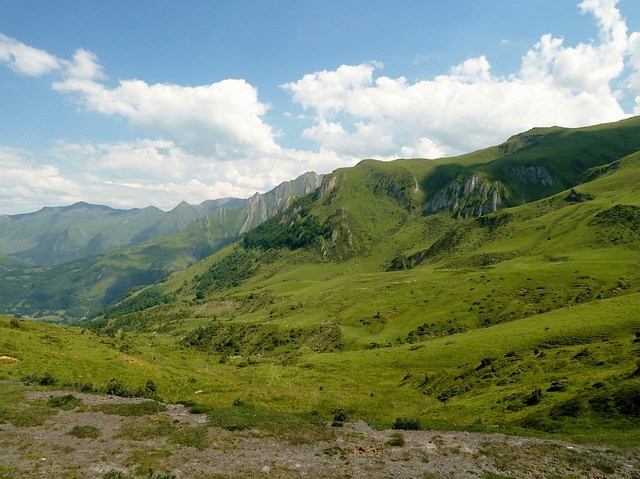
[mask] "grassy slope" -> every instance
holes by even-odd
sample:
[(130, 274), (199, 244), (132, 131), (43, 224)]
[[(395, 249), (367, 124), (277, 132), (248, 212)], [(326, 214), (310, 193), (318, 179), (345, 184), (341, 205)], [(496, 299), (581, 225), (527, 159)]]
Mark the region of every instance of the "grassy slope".
[[(340, 234), (351, 234), (355, 247), (339, 240), (331, 253), (342, 261), (322, 259), (321, 251), (306, 250), (254, 253), (261, 264), (256, 274), (237, 287), (209, 293), (205, 301), (194, 301), (196, 278), (225, 257), (234, 247), (229, 247), (159, 285), (165, 292), (176, 292), (182, 302), (138, 314), (116, 319), (111, 330), (130, 327), (161, 331), (157, 334), (128, 333), (109, 336), (30, 323), (12, 329), (5, 319), (0, 352), (23, 360), (0, 362), (0, 378), (14, 379), (31, 372), (48, 370), (65, 380), (89, 380), (105, 383), (112, 377), (141, 386), (148, 377), (158, 384), (160, 394), (168, 400), (189, 400), (210, 406), (227, 407), (237, 398), (260, 407), (282, 411), (315, 412), (328, 418), (335, 407), (379, 426), (390, 426), (398, 416), (418, 417), (425, 425), (553, 434), (584, 441), (632, 444), (638, 440), (638, 412), (623, 401), (636, 401), (640, 387), (637, 362), (640, 350), (635, 334), (640, 331), (640, 283), (637, 251), (640, 243), (633, 221), (610, 214), (614, 205), (639, 205), (640, 158), (634, 154), (622, 162), (622, 167), (576, 189), (594, 199), (577, 203), (566, 200), (569, 192), (492, 215), (486, 219), (454, 221), (444, 215), (423, 217), (412, 207), (421, 203), (411, 187), (434, 164), (418, 160), (381, 164), (366, 162), (356, 169), (339, 171), (336, 175), (361, 176), (315, 204), (314, 214), (333, 215), (332, 202), (342, 205)], [(325, 346), (320, 333), (270, 349), (250, 351), (256, 335), (237, 336), (239, 354), (227, 351), (210, 354), (179, 345), (179, 340), (197, 327), (215, 323), (238, 328), (253, 324), (265, 331), (312, 330), (323, 324), (339, 324), (345, 351), (318, 353)], [(394, 256), (429, 250), (433, 253), (414, 269), (386, 272)], [(379, 172), (394, 175), (405, 188), (380, 189)], [(452, 230), (448, 247), (430, 248)], [(161, 327), (171, 317), (174, 321), (166, 335)], [(596, 218), (609, 218), (609, 222), (594, 224)]]

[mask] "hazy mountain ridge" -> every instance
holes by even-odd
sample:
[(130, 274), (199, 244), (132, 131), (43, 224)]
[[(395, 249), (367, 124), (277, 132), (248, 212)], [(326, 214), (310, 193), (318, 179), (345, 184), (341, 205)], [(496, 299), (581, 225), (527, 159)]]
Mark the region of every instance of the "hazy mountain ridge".
[(126, 210), (116, 209), (106, 206), (79, 202), (69, 206), (57, 207), (45, 207), (37, 212), (15, 215), (4, 215), (0, 227), (0, 251), (40, 266), (51, 266), (102, 252), (115, 247), (132, 246), (158, 236), (165, 236), (179, 232), (196, 219), (207, 214), (212, 214), (224, 207), (238, 207), (246, 203), (246, 200), (231, 198), (206, 201), (199, 205), (181, 204), (167, 213), (153, 206)]
[[(54, 240), (39, 248), (30, 248), (30, 253), (37, 249), (39, 254), (46, 254), (54, 248), (58, 251), (71, 250), (77, 254), (87, 253), (94, 243), (105, 244), (105, 237), (117, 236), (122, 227), (129, 232), (129, 241), (136, 241), (180, 227), (180, 231), (174, 234), (161, 236), (130, 246), (106, 250), (94, 247), (97, 254), (61, 264), (45, 271), (22, 264), (12, 266), (0, 275), (0, 281), (5, 292), (0, 295), (0, 306), (3, 311), (30, 315), (80, 318), (94, 313), (119, 297), (128, 289), (149, 284), (172, 272), (183, 269), (208, 255), (236, 238), (243, 226), (274, 214), (290, 201), (290, 197), (304, 194), (321, 183), (322, 176), (309, 171), (293, 181), (284, 182), (266, 194), (257, 194), (251, 199), (262, 207), (260, 214), (250, 213), (246, 200), (228, 199), (208, 201), (196, 206), (182, 203), (166, 214), (155, 208), (125, 211), (83, 203), (57, 209), (45, 209), (48, 216), (71, 215), (81, 213), (84, 218), (100, 218), (105, 214), (110, 215), (109, 221), (98, 226), (104, 229), (87, 241), (82, 241), (88, 237), (82, 226), (70, 225), (56, 235)], [(55, 223), (48, 222), (40, 214), (19, 215), (17, 221), (22, 230), (34, 231), (67, 221), (66, 217)], [(140, 216), (149, 218), (150, 222), (136, 222)], [(131, 229), (131, 224), (136, 223), (144, 228)], [(14, 228), (6, 236), (16, 235)], [(74, 248), (75, 241), (84, 247)], [(27, 252), (13, 254), (26, 256)], [(111, 222), (115, 215), (117, 224)], [(131, 231), (138, 231), (133, 237)]]

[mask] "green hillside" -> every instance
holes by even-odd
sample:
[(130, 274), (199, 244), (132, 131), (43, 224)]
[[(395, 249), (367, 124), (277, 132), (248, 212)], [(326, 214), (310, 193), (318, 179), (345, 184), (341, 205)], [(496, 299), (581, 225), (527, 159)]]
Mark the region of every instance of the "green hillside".
[[(85, 235), (90, 244), (95, 242), (107, 233), (112, 236), (126, 228), (130, 245), (103, 251), (100, 246), (92, 256), (84, 257), (88, 250), (80, 248), (76, 253), (81, 258), (51, 267), (33, 265), (15, 260), (20, 265), (9, 269), (0, 269), (0, 312), (57, 320), (75, 320), (94, 315), (128, 291), (151, 284), (173, 272), (187, 267), (234, 240), (243, 231), (257, 225), (285, 207), (291, 198), (313, 191), (319, 184), (321, 176), (311, 172), (291, 181), (284, 182), (269, 192), (255, 195), (248, 200), (225, 199), (205, 202), (197, 206), (182, 203), (168, 213), (155, 218), (156, 209), (149, 209), (151, 225), (141, 230), (131, 218), (136, 211), (123, 211), (83, 204), (57, 209), (46, 209), (37, 213), (6, 219), (7, 224), (0, 223), (0, 248), (3, 239), (29, 234), (54, 235), (60, 225), (74, 231), (88, 230), (89, 226), (106, 230), (94, 236)], [(46, 256), (50, 248), (45, 241), (35, 249)], [(14, 254), (19, 257), (25, 255), (24, 251)], [(51, 258), (62, 259), (52, 253)], [(29, 241), (23, 241), (26, 248)]]
[(640, 119), (634, 118), (620, 123), (579, 129), (538, 129), (513, 137), (504, 144), (461, 157), (433, 161), (416, 159), (385, 163), (368, 160), (325, 176), (321, 187), (201, 261), (125, 298), (86, 324), (90, 331), (3, 319), (0, 353), (12, 358), (0, 363), (0, 380), (27, 377), (36, 383), (53, 376), (64, 386), (104, 391), (113, 378), (126, 390), (142, 388), (150, 378), (164, 400), (185, 402), (226, 427), (272, 427), (290, 417), (362, 419), (377, 427), (431, 427), (527, 434), (630, 447), (640, 440), (640, 206)]

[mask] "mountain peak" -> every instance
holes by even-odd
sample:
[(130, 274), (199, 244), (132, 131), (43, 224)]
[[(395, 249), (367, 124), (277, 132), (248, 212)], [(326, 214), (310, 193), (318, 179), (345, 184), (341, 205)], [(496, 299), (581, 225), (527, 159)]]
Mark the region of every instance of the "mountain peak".
[(178, 211), (192, 208), (192, 205), (183, 200), (172, 209), (171, 212), (175, 212)]

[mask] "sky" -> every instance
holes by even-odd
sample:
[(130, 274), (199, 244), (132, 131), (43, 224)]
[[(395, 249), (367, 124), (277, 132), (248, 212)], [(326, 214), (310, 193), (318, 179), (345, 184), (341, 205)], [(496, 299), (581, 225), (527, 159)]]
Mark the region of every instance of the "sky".
[(184, 200), (192, 204), (223, 197), (245, 198), (310, 171), (326, 174), (369, 157), (386, 161), (405, 157), (437, 158), (465, 153), (503, 142), (512, 135), (536, 126), (576, 127), (619, 120), (640, 113), (640, 3), (636, 0), (307, 0), (109, 0), (0, 0), (0, 214), (16, 214), (83, 201), (127, 209), (153, 205), (168, 211)]

